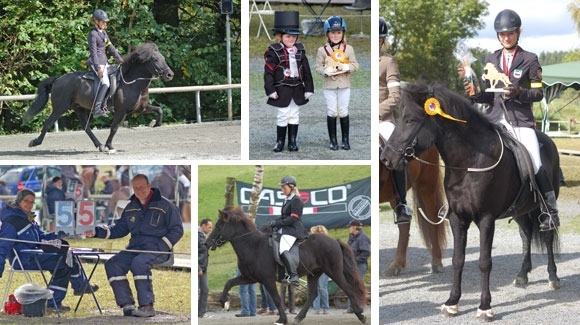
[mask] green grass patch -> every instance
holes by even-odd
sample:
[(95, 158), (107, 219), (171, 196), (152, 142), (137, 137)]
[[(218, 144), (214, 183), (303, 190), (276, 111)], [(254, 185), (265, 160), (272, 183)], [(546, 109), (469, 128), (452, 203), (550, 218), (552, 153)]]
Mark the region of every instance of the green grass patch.
[[(264, 186), (277, 188), (280, 179), (286, 175), (296, 176), (298, 188), (316, 188), (345, 183), (370, 176), (370, 166), (278, 166), (266, 165), (264, 169)], [(241, 181), (252, 183), (254, 174), (254, 166), (198, 166), (198, 219), (209, 218), (215, 222), (217, 218), (217, 210), (223, 208), (225, 203), (224, 192), (227, 177), (233, 177)], [(208, 275), (210, 290), (221, 290), (226, 281), (235, 275), (235, 271), (237, 267), (237, 258), (230, 244), (226, 244), (222, 247), (210, 252)], [(339, 238), (346, 242), (348, 238), (348, 229), (330, 229), (329, 236)], [(370, 227), (366, 226), (364, 230), (370, 239), (371, 232)], [(366, 279), (370, 282), (370, 275)]]

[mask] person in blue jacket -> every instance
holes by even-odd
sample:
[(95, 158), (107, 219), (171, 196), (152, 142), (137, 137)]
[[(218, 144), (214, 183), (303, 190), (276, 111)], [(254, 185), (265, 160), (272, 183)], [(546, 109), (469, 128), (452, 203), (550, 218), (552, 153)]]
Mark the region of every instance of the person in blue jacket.
[(51, 216), (53, 216), (55, 212), (55, 201), (66, 201), (66, 196), (62, 188), (63, 182), (61, 177), (55, 176), (52, 180), (51, 184), (48, 185), (45, 191), (46, 195), (46, 202), (48, 207), (48, 211)]
[[(8, 203), (0, 212), (0, 260), (8, 259), (11, 264), (15, 256), (13, 249), (18, 253), (22, 263), (22, 267), (26, 270), (38, 270), (38, 266), (34, 259), (34, 255), (21, 251), (27, 249), (42, 249), (46, 251), (62, 253), (66, 255), (68, 247), (62, 247), (66, 242), (53, 233), (45, 233), (35, 220), (35, 215), (32, 211), (35, 200), (35, 193), (29, 189), (24, 189), (17, 193), (16, 201)], [(53, 272), (49, 288), (53, 292), (54, 302), (51, 298), (48, 302), (48, 308), (61, 311), (69, 311), (70, 307), (62, 304), (67, 292), (69, 281), (76, 295), (80, 295), (84, 292), (90, 292), (87, 280), (80, 271), (79, 265), (72, 259), (63, 258), (59, 264), (58, 257), (53, 253), (41, 253), (36, 256), (42, 269)], [(6, 263), (0, 263), (0, 277), (2, 276)], [(93, 291), (98, 291), (98, 285), (91, 284)], [(20, 269), (20, 265), (15, 262), (14, 269)], [(58, 262), (58, 268), (55, 270)]]
[[(122, 238), (130, 234), (131, 238), (126, 248), (132, 251), (121, 251), (106, 262), (105, 267), (107, 277), (114, 293), (117, 305), (122, 308), (124, 316), (147, 317), (155, 316), (153, 287), (151, 270), (153, 265), (162, 263), (168, 260), (171, 256), (166, 252), (170, 252), (183, 235), (184, 231), (181, 217), (177, 206), (167, 199), (161, 196), (159, 189), (152, 188), (146, 175), (142, 174), (136, 174), (131, 181), (134, 193), (131, 197), (119, 220), (112, 226), (100, 226), (95, 228), (94, 237), (108, 239)], [(127, 277), (127, 273), (130, 269), (133, 274), (139, 307), (135, 307), (135, 301)], [(163, 252), (158, 254), (154, 251)]]

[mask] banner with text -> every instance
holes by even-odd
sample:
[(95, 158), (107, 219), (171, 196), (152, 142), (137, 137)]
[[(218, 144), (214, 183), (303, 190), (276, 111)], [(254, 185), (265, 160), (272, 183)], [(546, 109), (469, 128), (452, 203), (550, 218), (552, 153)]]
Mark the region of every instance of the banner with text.
[[(353, 220), (358, 220), (367, 225), (371, 224), (371, 177), (349, 183), (322, 188), (312, 189), (300, 189), (300, 196), (304, 204), (302, 221), (307, 229), (316, 225), (324, 225), (327, 229), (345, 227)], [(281, 210), (285, 197), (280, 188), (271, 188), (263, 187), (260, 196), (259, 204), (256, 216), (256, 223), (258, 227), (281, 216)], [(252, 189), (252, 184), (236, 181), (236, 185), (238, 197), (238, 203), (247, 213)]]

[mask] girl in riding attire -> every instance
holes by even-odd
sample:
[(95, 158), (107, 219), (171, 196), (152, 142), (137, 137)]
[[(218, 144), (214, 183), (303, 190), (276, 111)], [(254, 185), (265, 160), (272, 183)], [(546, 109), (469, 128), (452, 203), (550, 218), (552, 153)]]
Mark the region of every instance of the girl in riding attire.
[[(350, 98), (350, 73), (356, 71), (359, 66), (352, 46), (347, 44), (345, 36), (346, 30), (346, 23), (342, 17), (338, 16), (332, 16), (325, 21), (324, 26), (324, 31), (327, 37), (327, 43), (318, 49), (317, 54), (315, 70), (324, 77), (323, 82), (323, 92), (326, 100), (327, 108), (327, 126), (330, 142), (330, 150), (338, 150), (338, 146), (336, 134), (336, 120), (339, 116), (342, 135), (342, 149), (346, 150), (350, 150), (349, 137), (349, 113), (348, 109)], [(332, 66), (326, 64), (328, 61)]]
[(100, 85), (94, 102), (93, 113), (93, 117), (106, 116), (107, 112), (105, 107), (107, 103), (103, 103), (105, 96), (110, 85), (109, 77), (107, 71), (108, 63), (107, 52), (114, 57), (118, 64), (122, 64), (124, 61), (116, 49), (112, 44), (105, 30), (109, 19), (105, 11), (98, 9), (94, 11), (90, 21), (95, 26), (88, 36), (88, 44), (90, 55), (89, 59), (86, 61), (86, 65), (92, 68), (100, 80)]
[[(380, 50), (379, 63), (379, 133), (385, 142), (389, 139), (395, 127), (395, 111), (398, 107), (401, 99), (400, 90), (400, 77), (396, 59), (389, 54), (383, 51), (383, 47), (386, 41), (388, 30), (387, 22), (380, 16), (379, 25), (379, 46)], [(406, 201), (407, 183), (405, 170), (392, 170), (391, 174), (395, 192), (396, 205), (394, 210), (396, 218), (395, 224), (401, 224), (410, 223), (412, 216), (412, 211)]]
[[(494, 25), (497, 36), (503, 48), (487, 56), (484, 63), (492, 63), (499, 71), (503, 71), (509, 78), (511, 85), (504, 85), (505, 93), (491, 92), (483, 92), (472, 97), (476, 103), (489, 103), (490, 107), (485, 113), (491, 121), (503, 124), (511, 134), (521, 142), (527, 149), (533, 164), (536, 182), (550, 214), (543, 215), (540, 226), (540, 230), (547, 231), (559, 226), (559, 220), (555, 194), (550, 178), (542, 165), (538, 141), (535, 131), (535, 121), (532, 110), (532, 103), (541, 101), (543, 97), (542, 84), (542, 69), (535, 54), (524, 50), (518, 44), (521, 31), (521, 18), (515, 11), (507, 9), (499, 12), (494, 21)], [(486, 87), (490, 87), (489, 81)]]
[(297, 38), (300, 33), (299, 28), (299, 13), (295, 11), (275, 11), (273, 30), (278, 42), (270, 45), (264, 56), (265, 63), (264, 74), (264, 88), (268, 98), (267, 103), (277, 108), (277, 139), (273, 151), (278, 152), (283, 151), (287, 130), (288, 134), (288, 151), (299, 151), (296, 142), (299, 120), (299, 106), (305, 105), (314, 91), (313, 81), (309, 64), (304, 46), (300, 43), (296, 43)]
[(286, 198), (281, 210), (281, 217), (270, 222), (270, 226), (280, 234), (279, 252), (281, 259), (285, 266), (288, 277), (283, 281), (295, 285), (299, 285), (299, 277), (297, 271), (298, 261), (290, 252), (291, 248), (296, 242), (306, 238), (306, 229), (301, 220), (304, 205), (300, 197), (299, 191), (296, 187), (296, 179), (292, 176), (286, 176), (281, 179), (279, 184)]

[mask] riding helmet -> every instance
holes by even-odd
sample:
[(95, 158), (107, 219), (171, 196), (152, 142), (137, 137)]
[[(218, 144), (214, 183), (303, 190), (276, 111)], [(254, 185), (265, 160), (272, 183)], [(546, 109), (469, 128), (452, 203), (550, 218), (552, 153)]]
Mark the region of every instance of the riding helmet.
[(388, 26), (386, 22), (383, 17), (380, 17), (379, 20), (379, 38), (383, 38), (387, 37), (388, 31)]
[(324, 26), (324, 32), (327, 33), (330, 31), (339, 30), (346, 31), (346, 23), (342, 17), (338, 16), (331, 16), (325, 21)]
[(498, 33), (501, 32), (507, 32), (516, 30), (521, 27), (521, 20), (519, 15), (514, 11), (510, 9), (506, 9), (499, 12), (495, 19), (494, 24), (495, 31)]
[(92, 16), (96, 20), (108, 22), (109, 20), (107, 13), (104, 10), (98, 9), (96, 10), (95, 10)]
[(296, 181), (295, 177), (289, 175), (282, 178), (279, 184), (280, 186), (287, 185), (291, 185), (296, 186)]

